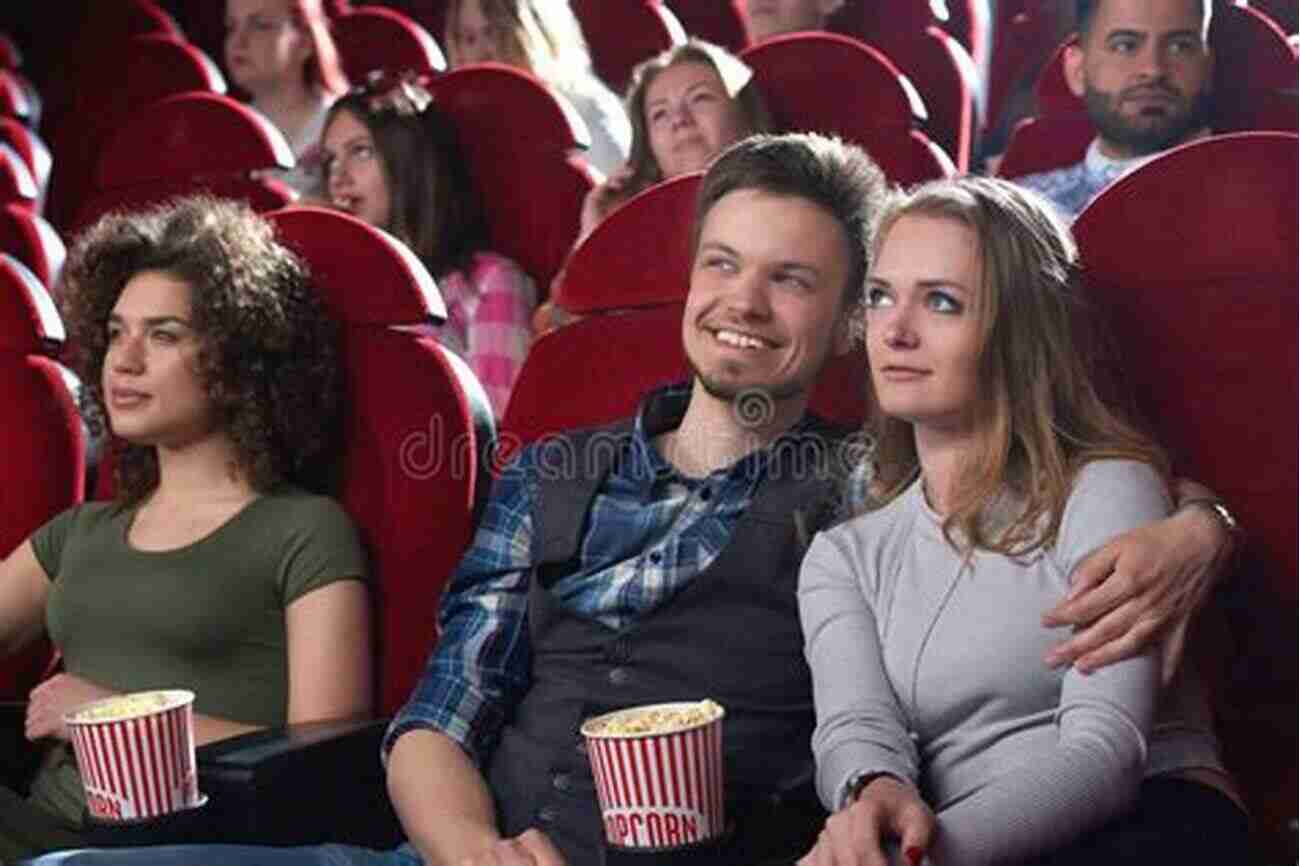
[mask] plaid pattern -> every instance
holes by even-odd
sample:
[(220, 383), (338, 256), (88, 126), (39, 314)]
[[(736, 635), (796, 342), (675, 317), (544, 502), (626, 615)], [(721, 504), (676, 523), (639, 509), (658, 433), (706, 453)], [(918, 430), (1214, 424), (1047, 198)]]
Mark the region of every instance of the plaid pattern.
[(536, 303), (536, 288), (532, 280), (512, 261), (495, 253), (476, 253), (468, 271), (452, 271), (437, 278), (438, 287), (447, 306), (447, 323), (432, 330), (437, 339), (464, 359), (485, 389), (495, 417), (501, 418), (531, 342), (531, 316)]
[(1148, 156), (1125, 160), (1111, 159), (1101, 152), (1098, 140), (1094, 140), (1088, 149), (1085, 159), (1073, 165), (1059, 169), (1013, 178), (1014, 182), (1042, 194), (1054, 203), (1068, 217), (1073, 219), (1102, 191), (1120, 177), (1148, 162), (1153, 156)]
[[(760, 450), (707, 477), (693, 480), (676, 472), (651, 444), (654, 437), (679, 425), (690, 395), (688, 385), (676, 385), (650, 395), (637, 418), (633, 435), (623, 438), (611, 470), (596, 494), (578, 554), (579, 568), (553, 583), (551, 591), (568, 607), (617, 629), (664, 604), (713, 562), (730, 538), (766, 471), (770, 449)], [(460, 743), (482, 766), (486, 764), (503, 723), (530, 685), (531, 652), (525, 620), (531, 573), (541, 549), (534, 549), (533, 512), (539, 473), (554, 471), (554, 464), (539, 459), (540, 449), (536, 444), (525, 449), (497, 481), (476, 536), (448, 586), (440, 614), (441, 638), (411, 698), (390, 725), (384, 744), (385, 757), (400, 734), (419, 727), (438, 730)]]

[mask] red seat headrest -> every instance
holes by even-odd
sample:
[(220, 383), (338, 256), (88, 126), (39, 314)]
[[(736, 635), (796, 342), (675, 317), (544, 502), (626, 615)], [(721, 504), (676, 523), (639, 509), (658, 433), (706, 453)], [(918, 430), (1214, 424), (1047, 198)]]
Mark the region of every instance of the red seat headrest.
[(345, 74), (355, 85), (363, 82), (371, 71), (379, 69), (394, 73), (410, 70), (431, 76), (446, 70), (447, 63), (437, 42), (423, 26), (399, 11), (379, 6), (366, 6), (348, 10), (333, 20), (332, 29)]
[(62, 266), (66, 257), (66, 248), (61, 238), (48, 222), (25, 206), (10, 203), (0, 208), (0, 250), (12, 255), (29, 268), (42, 285), (54, 289), (57, 285)]
[(18, 153), (5, 142), (0, 141), (0, 203), (31, 203), (37, 199), (39, 191), (31, 172), (26, 163)]
[[(295, 157), (282, 133), (257, 111), (228, 96), (215, 93), (196, 92), (173, 95), (139, 108), (111, 134), (100, 156), (95, 177), (97, 188), (125, 187), (156, 181), (242, 173), (263, 169), (293, 167)], [(160, 153), (166, 153), (167, 159), (158, 159)]]
[(6, 69), (0, 67), (0, 115), (14, 117), (25, 122), (31, 122), (33, 118), (34, 108), (21, 82), (13, 73)]
[(403, 325), (446, 321), (446, 308), (432, 277), (410, 249), (387, 233), (349, 215), (321, 207), (291, 206), (266, 215), (275, 224), (279, 239), (310, 264), (313, 281), (332, 317), (346, 325)]
[(0, 253), (0, 349), (28, 354), (51, 354), (65, 339), (64, 326), (52, 298), (35, 274), (17, 259), (6, 253)]
[[(503, 64), (483, 63), (461, 67), (434, 80), (433, 92), (439, 108), (445, 112), (455, 125), (463, 152), (471, 156), (479, 149), (500, 150), (515, 147), (525, 142), (529, 148), (540, 151), (566, 152), (590, 144), (586, 125), (567, 100), (557, 99), (545, 84), (529, 73)], [(520, 130), (528, 130), (521, 142)]]

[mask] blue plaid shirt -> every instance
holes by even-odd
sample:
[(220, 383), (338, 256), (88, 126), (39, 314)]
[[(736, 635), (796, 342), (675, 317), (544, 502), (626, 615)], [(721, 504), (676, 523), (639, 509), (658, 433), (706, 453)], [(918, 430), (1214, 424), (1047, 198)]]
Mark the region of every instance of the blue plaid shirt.
[[(679, 426), (690, 397), (690, 385), (676, 385), (650, 394), (637, 416), (632, 436), (590, 445), (599, 448), (617, 441), (618, 454), (592, 502), (588, 523), (580, 544), (577, 569), (550, 586), (550, 591), (571, 609), (617, 629), (663, 605), (712, 563), (727, 543), (765, 473), (771, 448), (758, 450), (702, 479), (680, 475), (652, 446), (653, 438)], [(531, 652), (526, 617), (531, 574), (542, 552), (533, 527), (539, 477), (558, 470), (536, 444), (525, 449), (497, 480), (473, 542), (451, 579), (440, 610), (441, 637), (413, 694), (390, 725), (382, 747), (385, 758), (399, 736), (412, 729), (433, 729), (456, 740), (481, 766), (485, 766), (505, 721), (530, 686)], [(801, 432), (809, 425), (806, 418), (790, 432)]]
[(1098, 140), (1094, 140), (1088, 150), (1084, 160), (1064, 168), (1013, 178), (1014, 182), (1040, 193), (1052, 201), (1068, 217), (1073, 219), (1101, 192), (1122, 176), (1151, 160), (1154, 156), (1146, 156), (1123, 160), (1112, 159), (1101, 152)]

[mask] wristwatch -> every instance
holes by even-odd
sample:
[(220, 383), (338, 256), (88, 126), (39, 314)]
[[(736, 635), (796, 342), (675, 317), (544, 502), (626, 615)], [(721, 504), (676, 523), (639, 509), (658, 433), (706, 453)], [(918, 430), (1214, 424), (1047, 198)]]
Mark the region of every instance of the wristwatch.
[(841, 809), (855, 802), (863, 790), (873, 781), (881, 777), (887, 777), (899, 780), (895, 774), (888, 772), (877, 771), (861, 773), (851, 778), (845, 787), (841, 802)]
[(1212, 512), (1230, 535), (1236, 535), (1240, 533), (1241, 529), (1239, 522), (1229, 509), (1223, 500), (1206, 497), (1200, 497), (1187, 500), (1180, 505), (1180, 509), (1195, 506), (1203, 506)]

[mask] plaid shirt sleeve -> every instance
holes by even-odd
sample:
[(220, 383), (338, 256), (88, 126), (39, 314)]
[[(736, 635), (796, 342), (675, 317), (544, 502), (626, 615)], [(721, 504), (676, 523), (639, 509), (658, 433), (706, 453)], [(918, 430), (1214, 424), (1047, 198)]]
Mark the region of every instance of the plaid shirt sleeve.
[(513, 385), (521, 368), (532, 339), (531, 318), (536, 302), (536, 290), (531, 280), (513, 262), (498, 255), (480, 255), (472, 274), (475, 308), (466, 325), (466, 360), (486, 391), (495, 416), (499, 419), (503, 416)]
[(437, 730), (457, 742), (481, 768), (485, 765), (497, 741), (502, 724), (529, 685), (530, 651), (525, 618), (532, 559), (533, 493), (529, 480), (534, 451), (527, 448), (515, 463), (505, 469), (494, 486), (476, 534), (446, 589), (439, 614), (440, 638), (410, 698), (390, 724), (383, 741), (382, 754), (385, 763), (396, 740), (411, 729)]

